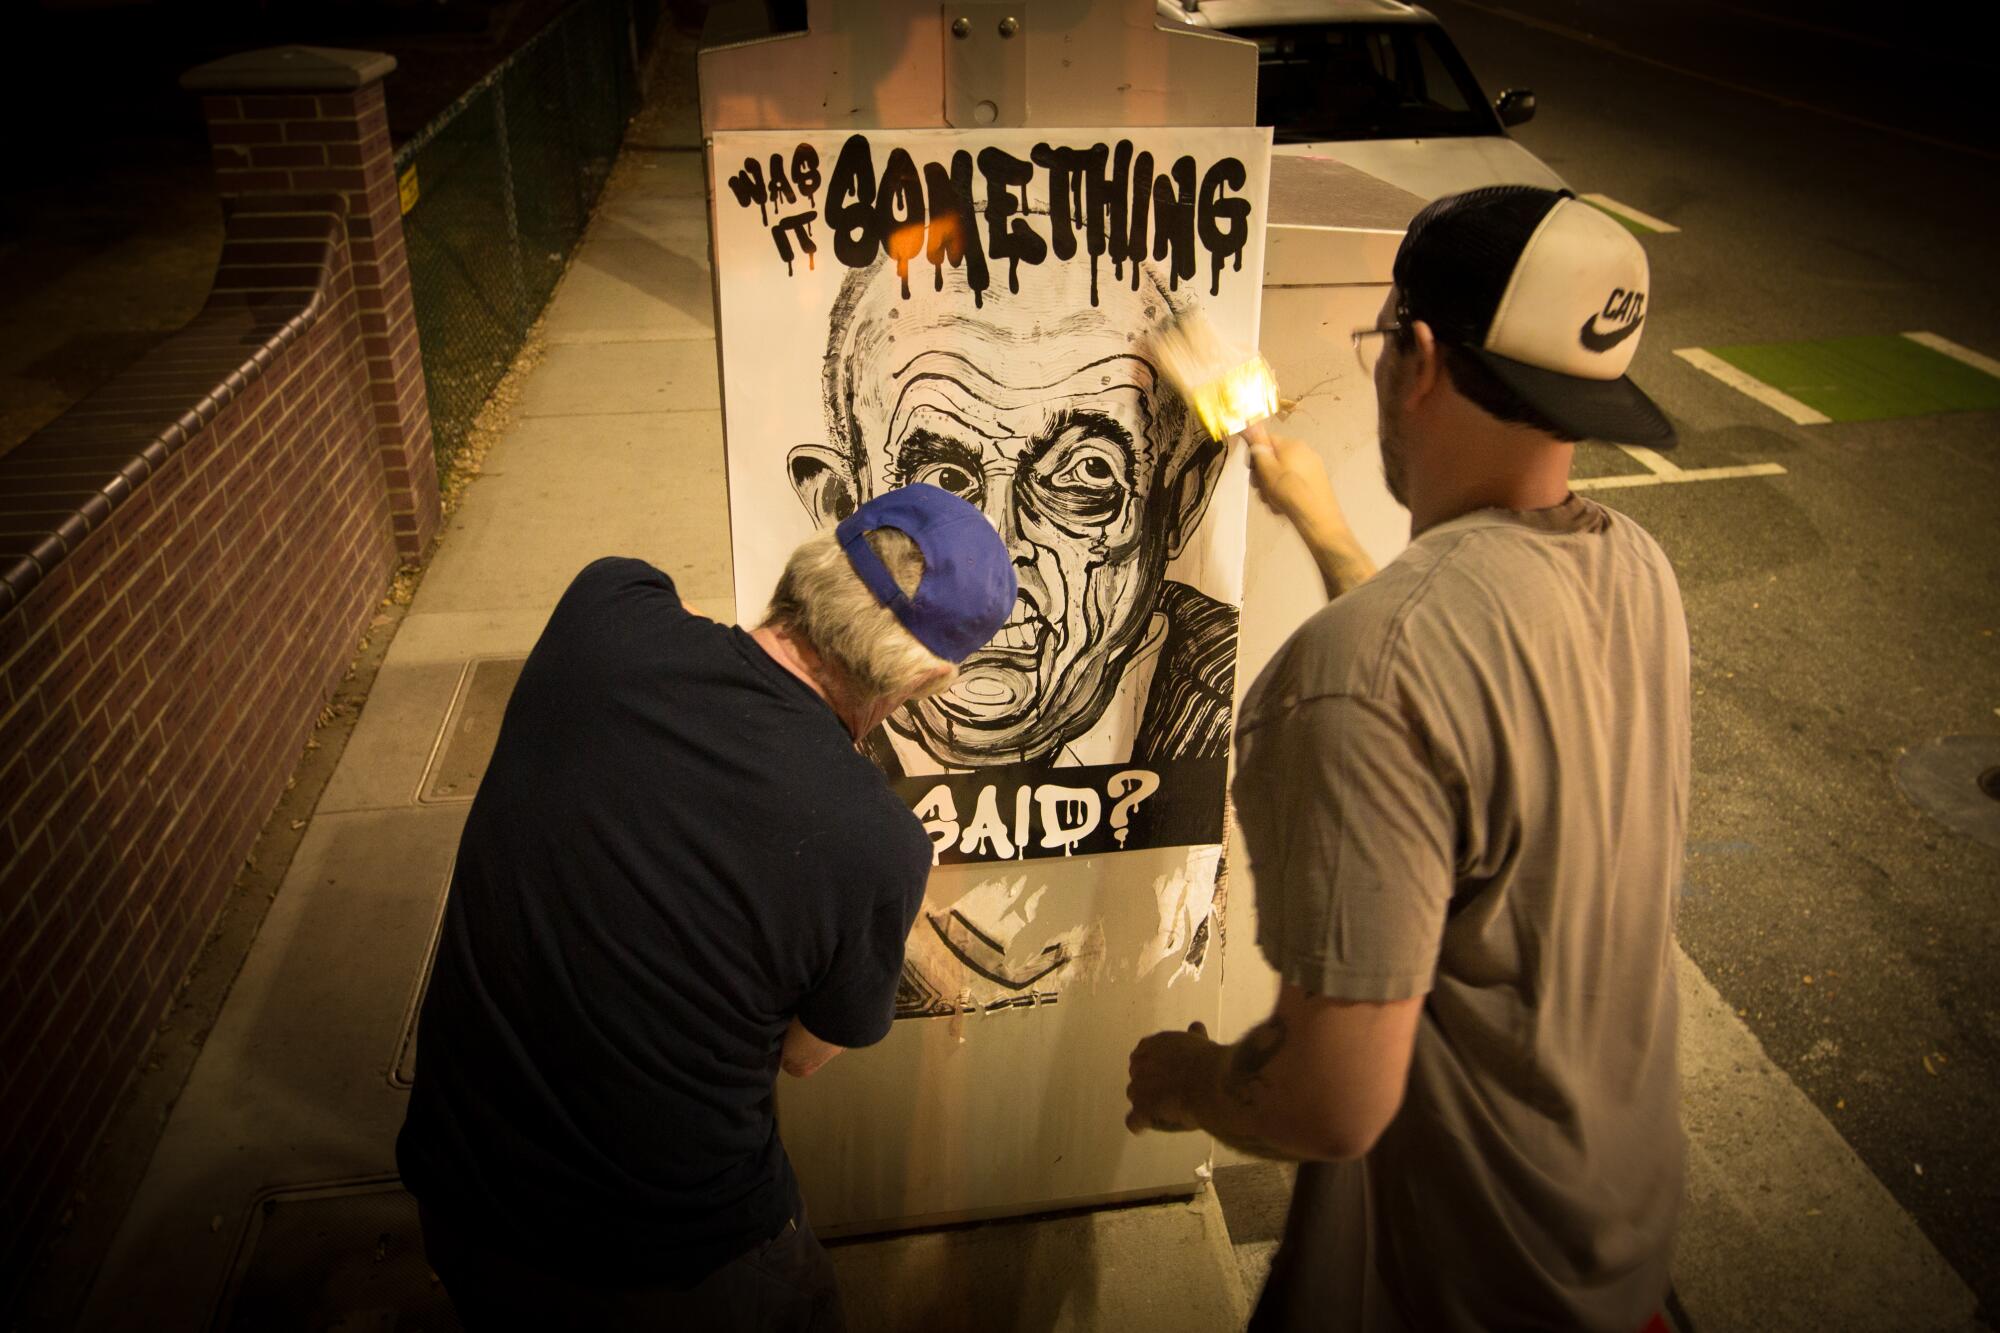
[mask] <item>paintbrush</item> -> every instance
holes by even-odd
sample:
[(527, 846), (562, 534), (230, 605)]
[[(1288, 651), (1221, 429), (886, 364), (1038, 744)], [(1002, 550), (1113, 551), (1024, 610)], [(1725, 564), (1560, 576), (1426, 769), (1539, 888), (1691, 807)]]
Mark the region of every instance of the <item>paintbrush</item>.
[(1225, 342), (1198, 308), (1191, 308), (1155, 330), (1150, 344), (1161, 372), (1189, 404), (1211, 438), (1220, 442), (1280, 412), (1275, 376), (1265, 359), (1256, 351), (1235, 347)]

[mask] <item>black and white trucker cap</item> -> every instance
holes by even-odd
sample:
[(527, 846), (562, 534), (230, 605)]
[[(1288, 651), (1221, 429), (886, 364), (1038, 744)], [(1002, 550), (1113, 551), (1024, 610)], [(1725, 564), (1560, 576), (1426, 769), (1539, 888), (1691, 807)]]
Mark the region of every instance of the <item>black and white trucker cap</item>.
[(1440, 340), (1459, 346), (1548, 419), (1578, 437), (1667, 448), (1674, 442), (1674, 430), (1654, 402), (1626, 377), (1647, 312), (1650, 268), (1636, 237), (1606, 214), (1576, 199), (1570, 192), (1523, 186), (1496, 186), (1438, 199), (1414, 218), (1394, 262), (1394, 277), (1406, 317), (1426, 321)]

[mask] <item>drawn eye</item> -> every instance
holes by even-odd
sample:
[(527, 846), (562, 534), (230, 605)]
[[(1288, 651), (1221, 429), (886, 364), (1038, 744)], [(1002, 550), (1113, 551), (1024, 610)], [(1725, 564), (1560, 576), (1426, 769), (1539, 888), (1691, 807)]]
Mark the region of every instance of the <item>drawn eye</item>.
[(976, 503), (980, 487), (978, 479), (964, 468), (952, 463), (936, 462), (919, 467), (906, 479), (910, 482), (926, 483)]
[(1107, 486), (1115, 483), (1116, 475), (1110, 463), (1103, 458), (1092, 456), (1080, 460), (1065, 471), (1058, 479), (1059, 484), (1073, 484), (1087, 486)]
[(1047, 467), (1039, 470), (1037, 489), (1043, 503), (1059, 517), (1078, 524), (1105, 525), (1116, 520), (1124, 507), (1127, 491), (1122, 463), (1110, 454), (1110, 443), (1091, 438), (1067, 450), (1055, 451), (1062, 456), (1049, 458)]

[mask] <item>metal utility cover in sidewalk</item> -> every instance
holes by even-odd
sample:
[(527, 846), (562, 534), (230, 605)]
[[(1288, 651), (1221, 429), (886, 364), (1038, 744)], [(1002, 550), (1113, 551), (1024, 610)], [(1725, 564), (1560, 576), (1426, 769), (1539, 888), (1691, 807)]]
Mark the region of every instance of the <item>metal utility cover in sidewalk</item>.
[(1865, 421), (1967, 411), (2000, 410), (2000, 379), (1979, 365), (1907, 335), (1874, 335), (1811, 341), (1735, 345), (1704, 349), (1712, 356), (1833, 421)]
[(451, 884), (455, 874), (455, 857), (446, 873), (431, 925), (423, 962), (413, 986), (400, 1029), (394, 1057), (389, 1070), (389, 1085), (401, 1089), (413, 1088), (416, 1069), (417, 1026), (435, 964)]
[(269, 1191), (257, 1203), (214, 1328), (222, 1333), (285, 1329), (421, 1329), (449, 1333), (462, 1325), (424, 1257), (415, 1200), (394, 1178), (375, 1178), (323, 1187)]
[(445, 803), (471, 800), (494, 750), (505, 709), (525, 662), (523, 657), (475, 659), (467, 663), (420, 786), (418, 800), (424, 803)]

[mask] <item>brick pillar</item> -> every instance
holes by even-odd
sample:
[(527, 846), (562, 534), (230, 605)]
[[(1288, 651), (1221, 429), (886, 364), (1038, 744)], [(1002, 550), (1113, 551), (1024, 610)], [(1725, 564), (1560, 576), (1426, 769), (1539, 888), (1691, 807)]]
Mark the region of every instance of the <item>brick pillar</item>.
[(408, 560), (422, 555), (438, 530), (440, 511), (436, 466), (382, 82), (396, 62), (387, 54), (293, 46), (242, 53), (198, 67), (183, 75), (182, 87), (201, 93), (210, 131), (219, 190), (225, 200), (247, 195), (337, 192), (346, 200), (350, 247), (379, 446), (399, 554)]

